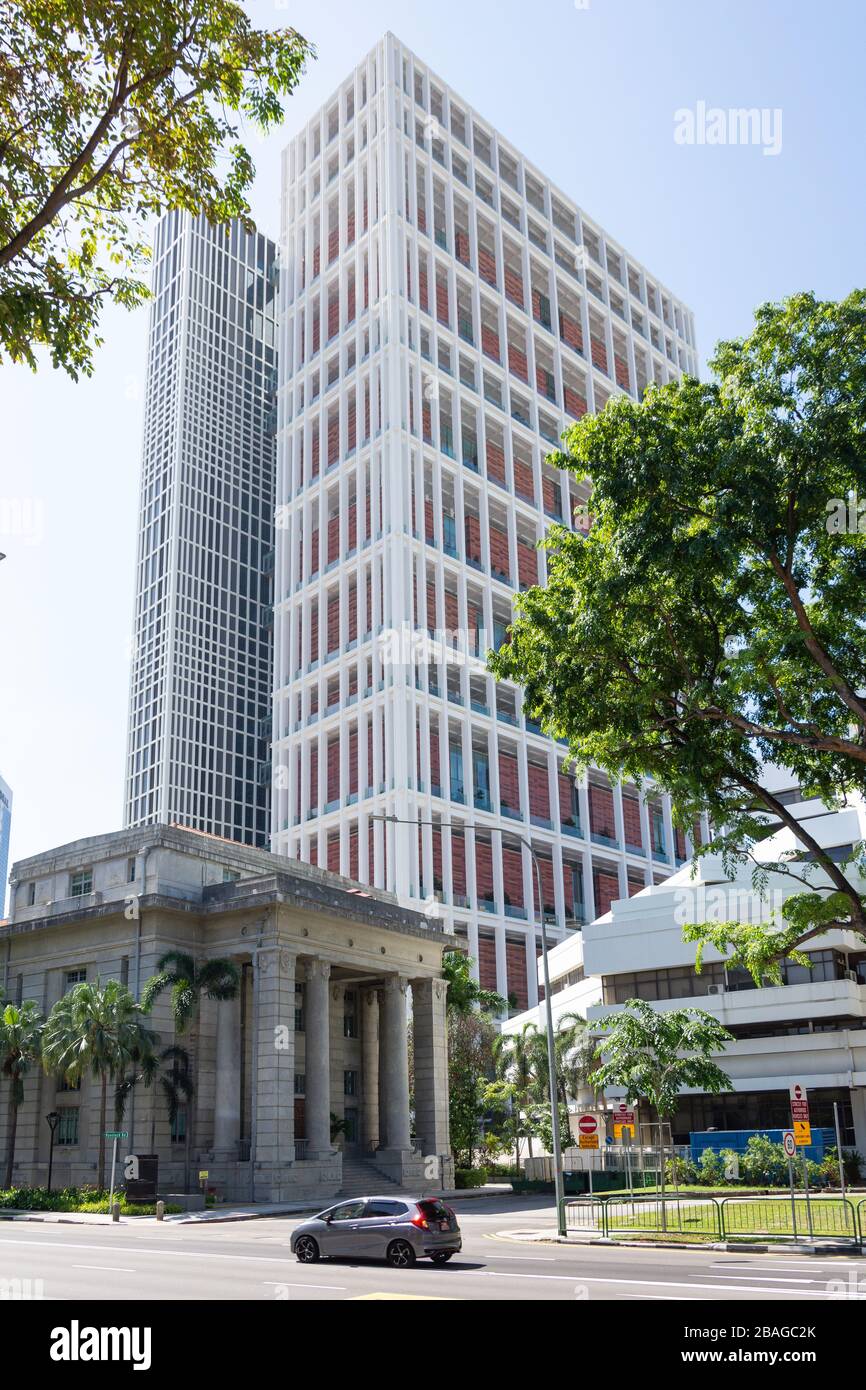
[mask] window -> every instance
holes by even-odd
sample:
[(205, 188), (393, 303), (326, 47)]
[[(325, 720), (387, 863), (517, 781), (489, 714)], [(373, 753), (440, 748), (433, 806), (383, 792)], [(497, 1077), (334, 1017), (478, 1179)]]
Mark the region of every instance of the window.
[(171, 1133), (170, 1137), (172, 1143), (185, 1143), (186, 1135), (186, 1112), (184, 1108), (179, 1108), (174, 1117), (171, 1126)]
[(295, 1073), (294, 1078), (294, 1094), (297, 1096), (305, 1096), (305, 1073)]
[(328, 1215), (332, 1221), (343, 1221), (361, 1218), (364, 1214), (365, 1203), (363, 1199), (343, 1203), (319, 1214), (323, 1216)]
[(295, 1015), (294, 1032), (305, 1032), (305, 1017), (304, 1010), (305, 996), (304, 985), (303, 982), (296, 986), (295, 1003)]
[(56, 1144), (71, 1146), (77, 1145), (79, 1141), (79, 1109), (70, 1107), (60, 1111), (60, 1121), (57, 1127), (55, 1139)]
[(36, 893), (36, 884), (34, 880), (27, 885), (27, 906), (31, 906), (35, 905)]
[(134, 882), (136, 878), (136, 860), (135, 856), (130, 856), (127, 860), (127, 882)]
[(376, 1199), (368, 1202), (366, 1206), (365, 1217), (396, 1216), (408, 1214), (409, 1208), (405, 1203), (399, 1201), (382, 1199)]
[(93, 892), (92, 870), (83, 870), (72, 874), (70, 878), (70, 891), (69, 896), (73, 898), (87, 896)]
[(357, 1095), (357, 1083), (358, 1073), (353, 1070), (346, 1070), (344, 1073), (344, 1094), (347, 1096), (353, 1096)]
[(71, 970), (66, 972), (66, 989), (69, 990), (78, 984), (86, 982), (86, 968)]
[(70, 1093), (78, 1093), (81, 1089), (81, 1077), (73, 1081), (63, 1078), (59, 1080), (56, 1089), (59, 1094)]

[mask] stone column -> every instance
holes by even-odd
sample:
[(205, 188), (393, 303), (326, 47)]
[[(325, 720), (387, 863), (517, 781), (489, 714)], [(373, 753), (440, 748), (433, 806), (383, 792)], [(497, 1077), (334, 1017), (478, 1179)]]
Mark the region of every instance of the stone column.
[[(331, 983), (330, 988), (330, 1010), (329, 1033), (330, 1061), (330, 1108), (338, 1117), (343, 1118), (345, 1114), (344, 1072), (345, 1064), (344, 1018), (346, 986), (338, 983)], [(339, 1136), (334, 1146), (343, 1148), (344, 1143), (343, 1138)]]
[(313, 1159), (330, 1155), (332, 1148), (330, 1137), (330, 1108), (329, 963), (318, 959), (308, 959), (306, 965), (305, 1044), (307, 1158)]
[(281, 1200), (273, 1194), (280, 1186), (279, 1172), (294, 1162), (294, 1041), (295, 957), (292, 952), (274, 944), (257, 950), (255, 957), (253, 1059), (253, 1114), (254, 1138), (251, 1157), (256, 1176), (257, 1200)]
[(216, 1006), (216, 1057), (214, 1123), (214, 1152), (229, 1158), (236, 1158), (240, 1131), (241, 1054), (240, 1045), (240, 1021), (241, 1003), (240, 991), (235, 999), (219, 1001)]
[(362, 1064), (362, 1077), (361, 1081), (362, 1099), (361, 1120), (362, 1124), (361, 1141), (363, 1153), (374, 1151), (379, 1146), (379, 1006), (378, 991), (374, 989), (365, 989), (360, 992), (360, 1021)]
[(412, 981), (414, 1052), (415, 1114), (417, 1141), (425, 1157), (450, 1155), (449, 1130), (449, 1100), (446, 1019), (446, 981), (426, 978)]
[(407, 979), (395, 974), (387, 979), (380, 996), (379, 1044), (380, 1048), (379, 1077), (379, 1148), (399, 1152), (410, 1151), (407, 1014), (406, 1003)]

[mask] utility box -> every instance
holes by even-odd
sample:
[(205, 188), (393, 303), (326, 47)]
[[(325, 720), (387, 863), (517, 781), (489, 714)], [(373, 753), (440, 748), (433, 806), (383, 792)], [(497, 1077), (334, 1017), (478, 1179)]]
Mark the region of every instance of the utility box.
[(138, 1177), (127, 1179), (125, 1183), (125, 1192), (127, 1200), (131, 1202), (153, 1202), (157, 1201), (158, 1185), (158, 1155), (154, 1154), (138, 1155)]

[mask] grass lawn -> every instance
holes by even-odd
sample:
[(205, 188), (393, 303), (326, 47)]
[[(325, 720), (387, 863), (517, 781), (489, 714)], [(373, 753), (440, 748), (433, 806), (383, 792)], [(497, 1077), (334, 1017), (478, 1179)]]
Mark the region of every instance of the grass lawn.
[[(613, 1197), (606, 1205), (606, 1223), (609, 1234), (654, 1234), (701, 1240), (756, 1237), (793, 1238), (794, 1226), (789, 1194), (782, 1192), (776, 1197), (755, 1197), (745, 1200), (741, 1191), (726, 1197), (723, 1206), (723, 1228), (719, 1223), (719, 1202), (690, 1189), (689, 1196), (669, 1197), (665, 1204), (664, 1219), (661, 1204), (650, 1199), (632, 1201), (625, 1197)], [(849, 1206), (837, 1196), (811, 1198), (809, 1203), (800, 1194), (796, 1198), (796, 1232), (802, 1236), (811, 1233), (824, 1237), (857, 1235), (857, 1228), (853, 1208), (866, 1199), (866, 1194), (857, 1194)], [(602, 1230), (602, 1213), (599, 1205), (585, 1205), (573, 1211), (569, 1225), (574, 1230)]]

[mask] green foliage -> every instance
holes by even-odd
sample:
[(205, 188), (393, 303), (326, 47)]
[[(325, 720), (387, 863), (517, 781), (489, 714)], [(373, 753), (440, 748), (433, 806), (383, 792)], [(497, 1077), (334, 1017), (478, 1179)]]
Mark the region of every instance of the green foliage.
[[(648, 390), (639, 403), (621, 394), (568, 430), (554, 462), (591, 482), (589, 509), (595, 521), (587, 538), (555, 527), (548, 540), (548, 583), (520, 595), (510, 641), (489, 661), (496, 675), (524, 685), (526, 712), (555, 737), (567, 739), (576, 767), (596, 763), (616, 779), (654, 784), (671, 795), (677, 824), (686, 827), (705, 809), (716, 828), (711, 846), (729, 867), (751, 864), (756, 891), (766, 888), (769, 867), (792, 878), (796, 896), (786, 904), (781, 922), (690, 931), (691, 939), (710, 940), (758, 978), (772, 977), (775, 962), (836, 923), (866, 936), (862, 895), (787, 807), (759, 783), (762, 760), (774, 760), (829, 806), (866, 787), (866, 656), (861, 599), (866, 581), (866, 528), (833, 529), (832, 500), (866, 492), (866, 292), (858, 290), (839, 302), (823, 302), (807, 292), (759, 309), (749, 338), (719, 344), (712, 362), (716, 381), (686, 379)], [(794, 847), (771, 866), (755, 864), (752, 848), (779, 826), (791, 830)], [(863, 867), (863, 846), (855, 846), (853, 861)]]
[(442, 972), (447, 985), (447, 1009), (450, 1014), (465, 1014), (477, 1008), (487, 1013), (498, 1014), (504, 1012), (506, 1005), (504, 998), (495, 991), (484, 989), (473, 977), (471, 972), (474, 961), (467, 953), (459, 950), (450, 950), (443, 953)]
[(11, 1186), (17, 1133), (18, 1111), (24, 1097), (24, 1079), (31, 1068), (40, 1058), (45, 1020), (35, 1001), (26, 1001), (20, 1005), (0, 1004), (0, 1074), (9, 1084), (5, 1181), (7, 1187)]
[(690, 1008), (656, 1012), (646, 1001), (634, 999), (625, 1004), (622, 1011), (597, 1021), (593, 1027), (606, 1033), (597, 1046), (602, 1062), (594, 1078), (599, 1089), (610, 1087), (623, 1088), (630, 1101), (648, 1100), (663, 1121), (675, 1113), (679, 1093), (684, 1086), (713, 1095), (732, 1089), (730, 1079), (712, 1059), (710, 1054), (722, 1052), (733, 1037), (714, 1017), (702, 1010)]
[(485, 1186), (488, 1180), (488, 1173), (486, 1168), (480, 1167), (479, 1168), (461, 1169), (455, 1169), (455, 1188), (460, 1189), (469, 1189)]
[(117, 981), (110, 980), (103, 986), (98, 981), (79, 983), (53, 1006), (46, 1021), (42, 1041), (42, 1060), (47, 1073), (71, 1082), (79, 1081), (88, 1071), (100, 1084), (98, 1171), (98, 1185), (102, 1189), (105, 1179), (105, 1138), (108, 1082), (122, 1077), (130, 1067), (138, 1066), (153, 1049), (157, 1037), (144, 1023), (143, 1012), (128, 989)]
[(449, 1107), (451, 1145), (460, 1166), (471, 1167), (475, 1150), (479, 1142), (483, 1120), (488, 1108), (487, 1088), (493, 1068), (492, 1043), (497, 1031), (491, 1020), (477, 1011), (451, 1014), (448, 1024)]
[[(49, 1192), (43, 1188), (22, 1187), (0, 1190), (0, 1208), (21, 1210), (55, 1212), (110, 1213), (109, 1192), (86, 1186), (81, 1188), (69, 1187)], [(156, 1205), (149, 1203), (140, 1204), (127, 1202), (123, 1193), (114, 1193), (122, 1215), (155, 1215)], [(181, 1212), (183, 1208), (174, 1204), (165, 1204), (165, 1214), (175, 1214)]]
[(0, 356), (36, 367), (38, 346), (48, 346), (53, 364), (74, 376), (90, 372), (101, 304), (107, 298), (132, 309), (148, 296), (141, 274), (147, 259), (146, 224), (169, 207), (202, 214), (216, 224), (238, 216), (251, 228), (247, 195), (256, 170), (243, 140), (246, 126), (262, 133), (278, 127), (284, 116), (284, 100), (295, 88), (313, 48), (292, 29), (256, 29), (242, 4), (229, 0), (142, 0), (132, 6), (113, 0), (0, 0)]

